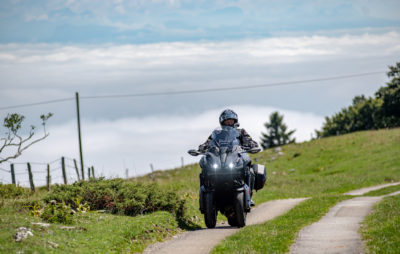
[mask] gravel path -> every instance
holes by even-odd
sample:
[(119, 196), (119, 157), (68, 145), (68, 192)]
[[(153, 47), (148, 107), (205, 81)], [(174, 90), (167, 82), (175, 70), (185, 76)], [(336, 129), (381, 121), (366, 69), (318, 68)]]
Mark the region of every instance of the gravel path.
[[(170, 240), (165, 242), (155, 244), (148, 247), (143, 253), (161, 253), (182, 254), (187, 253), (194, 254), (209, 253), (215, 245), (216, 245), (225, 238), (237, 232), (239, 229), (228, 226), (226, 225), (220, 224), (214, 229), (204, 229), (193, 231), (188, 231), (174, 237)], [(306, 198), (299, 198), (297, 199), (275, 200), (261, 204), (252, 210), (247, 217), (247, 225), (257, 224), (274, 218), (286, 212), (305, 199)]]
[(388, 195), (376, 197), (358, 197), (341, 202), (332, 208), (330, 210), (321, 220), (306, 227), (301, 230), (295, 243), (291, 246), (290, 251), (291, 254), (323, 254), (328, 253), (353, 254), (363, 253), (363, 244), (360, 236), (358, 232), (360, 224), (371, 211), (374, 204), (378, 202), (384, 197), (400, 194), (400, 191)]

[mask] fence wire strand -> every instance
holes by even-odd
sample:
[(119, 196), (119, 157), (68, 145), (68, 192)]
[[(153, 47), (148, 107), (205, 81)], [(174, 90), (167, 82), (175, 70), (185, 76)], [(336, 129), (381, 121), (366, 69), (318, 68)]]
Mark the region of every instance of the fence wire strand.
[(61, 167), (56, 167), (58, 168), (54, 168), (49, 171), (52, 172), (53, 172), (57, 170), (61, 169)]
[(0, 168), (0, 170), (4, 171), (5, 172), (10, 173), (12, 171), (8, 170), (5, 170), (7, 169)]

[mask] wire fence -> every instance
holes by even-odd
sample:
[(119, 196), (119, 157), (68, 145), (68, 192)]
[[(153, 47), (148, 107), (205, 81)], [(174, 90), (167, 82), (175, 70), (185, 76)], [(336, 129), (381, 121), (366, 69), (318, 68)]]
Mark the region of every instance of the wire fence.
[(70, 184), (78, 181), (95, 177), (95, 171), (93, 165), (91, 167), (84, 165), (85, 169), (78, 168), (78, 165), (75, 159), (66, 157), (62, 157), (47, 163), (41, 162), (22, 162), (12, 163), (8, 162), (9, 165), (5, 165), (0, 167), (0, 171), (10, 174), (10, 179), (6, 179), (3, 173), (0, 179), (0, 183), (30, 186), (32, 190), (35, 190), (35, 184), (39, 184), (39, 186), (45, 186), (49, 189), (51, 184)]
[[(2, 164), (0, 168), (0, 183), (7, 184), (13, 184), (27, 187), (31, 187), (32, 190), (35, 190), (36, 186), (45, 186), (49, 189), (52, 184), (71, 184), (78, 181), (96, 177), (97, 176), (103, 176), (104, 171), (100, 170), (95, 175), (95, 170), (93, 166), (84, 165), (83, 171), (77, 160), (72, 158), (64, 156), (49, 162), (17, 162), (13, 163), (6, 160), (7, 164)], [(183, 155), (179, 160), (173, 159), (169, 159), (161, 161), (152, 162), (148, 164), (148, 174), (153, 175), (156, 171), (165, 169), (165, 165), (169, 165), (169, 168), (177, 168), (185, 166)], [(112, 178), (119, 177), (127, 178), (138, 177), (136, 164), (133, 163), (132, 167), (123, 166), (123, 172), (110, 177)], [(160, 165), (164, 165), (164, 167), (160, 167)], [(6, 177), (7, 173), (10, 177)]]

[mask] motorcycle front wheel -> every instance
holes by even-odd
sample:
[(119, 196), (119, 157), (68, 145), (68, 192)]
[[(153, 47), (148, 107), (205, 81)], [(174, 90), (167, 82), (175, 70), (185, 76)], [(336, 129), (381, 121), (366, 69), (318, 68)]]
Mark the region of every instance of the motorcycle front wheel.
[(209, 228), (215, 228), (216, 224), (217, 216), (217, 211), (214, 202), (214, 196), (212, 192), (209, 192), (204, 194), (204, 202), (205, 208), (204, 215), (205, 223), (208, 229)]
[(244, 227), (246, 224), (246, 218), (247, 214), (245, 210), (244, 203), (244, 193), (242, 192), (240, 192), (236, 194), (235, 203), (235, 210), (237, 225), (237, 227)]
[(231, 216), (233, 217), (227, 217), (228, 221), (228, 224), (233, 227), (236, 227), (237, 225), (237, 221), (236, 216)]

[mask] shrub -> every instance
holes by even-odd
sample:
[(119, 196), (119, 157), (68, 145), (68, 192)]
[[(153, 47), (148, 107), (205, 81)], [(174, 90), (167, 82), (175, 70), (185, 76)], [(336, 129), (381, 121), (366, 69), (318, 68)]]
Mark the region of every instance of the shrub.
[(62, 202), (77, 210), (77, 201), (86, 203), (92, 210), (106, 210), (112, 213), (119, 213), (132, 216), (140, 214), (149, 213), (157, 211), (167, 211), (179, 215), (178, 210), (184, 205), (185, 201), (179, 197), (174, 191), (167, 191), (161, 188), (156, 183), (148, 184), (137, 182), (127, 182), (120, 179), (105, 180), (103, 179), (93, 179), (86, 181), (77, 182), (71, 185), (55, 185), (52, 189), (45, 197), (45, 201), (55, 200), (58, 202)]
[(27, 196), (31, 193), (29, 189), (21, 187), (22, 186), (17, 186), (13, 184), (1, 184), (0, 182), (0, 197), (5, 199), (8, 198), (14, 198)]
[(72, 219), (73, 213), (70, 206), (66, 205), (63, 201), (62, 203), (51, 202), (45, 206), (41, 215), (40, 216), (42, 219), (48, 222), (53, 223), (71, 224), (72, 223)]

